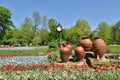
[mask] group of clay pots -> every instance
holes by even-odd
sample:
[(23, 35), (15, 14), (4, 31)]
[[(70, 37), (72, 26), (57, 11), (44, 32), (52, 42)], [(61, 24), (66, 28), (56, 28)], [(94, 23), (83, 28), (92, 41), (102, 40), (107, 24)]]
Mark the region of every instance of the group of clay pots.
[[(85, 52), (87, 52), (92, 51), (94, 54), (94, 56), (99, 56), (99, 58), (102, 58), (103, 56), (106, 52), (106, 44), (103, 39), (99, 38), (94, 38), (96, 39), (92, 42), (89, 37), (82, 37), (82, 40), (78, 43), (76, 48), (75, 49), (76, 62), (77, 60), (78, 62), (83, 60), (84, 56), (85, 56)], [(69, 59), (70, 55), (72, 55), (72, 46), (70, 42), (68, 42), (61, 44), (61, 47), (59, 48), (60, 54), (60, 58), (62, 61), (63, 62), (67, 62)]]
[(91, 51), (93, 52), (95, 57), (97, 57), (97, 55), (100, 59), (104, 57), (103, 56), (106, 52), (106, 44), (102, 38), (96, 37), (95, 37), (93, 42), (91, 41), (89, 37), (83, 37), (81, 41), (80, 42), (81, 46), (83, 47), (86, 52)]

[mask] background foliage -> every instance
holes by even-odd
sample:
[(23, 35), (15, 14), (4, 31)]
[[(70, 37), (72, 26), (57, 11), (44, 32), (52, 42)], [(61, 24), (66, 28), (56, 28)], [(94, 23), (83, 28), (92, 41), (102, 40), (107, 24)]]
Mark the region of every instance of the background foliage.
[(112, 25), (110, 25), (105, 22), (101, 22), (96, 29), (97, 30), (92, 31), (91, 27), (87, 21), (83, 19), (80, 19), (76, 20), (76, 24), (72, 26), (67, 26), (70, 28), (64, 28), (66, 26), (62, 26), (63, 28), (63, 29), (61, 33), (59, 34), (56, 30), (57, 25), (60, 23), (56, 21), (56, 20), (52, 18), (48, 19), (48, 17), (46, 16), (41, 16), (40, 13), (36, 12), (33, 12), (33, 16), (31, 17), (25, 17), (24, 21), (21, 23), (19, 27), (17, 26), (18, 27), (13, 26), (13, 21), (12, 23), (11, 16), (12, 14), (10, 10), (9, 9), (2, 6), (0, 6), (0, 45), (13, 45), (20, 44), (22, 46), (32, 46), (47, 45), (54, 42), (57, 43), (59, 42), (59, 38), (60, 40), (60, 42), (67, 41), (69, 41), (73, 44), (78, 43), (81, 39), (82, 36), (87, 36), (91, 38), (92, 41), (94, 37), (100, 37), (108, 44), (120, 44), (120, 21)]

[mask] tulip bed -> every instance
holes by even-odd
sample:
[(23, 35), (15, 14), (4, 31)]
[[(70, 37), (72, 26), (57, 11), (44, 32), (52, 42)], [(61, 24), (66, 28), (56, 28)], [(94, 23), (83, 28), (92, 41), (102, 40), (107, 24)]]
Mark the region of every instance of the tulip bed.
[[(16, 56), (12, 56), (10, 57), (5, 57), (0, 59), (0, 62), (4, 61), (4, 64), (0, 65), (0, 80), (119, 80), (120, 78), (120, 65), (117, 66), (113, 64), (110, 65), (112, 66), (97, 66), (93, 68), (92, 65), (89, 68), (85, 63), (82, 65), (76, 65), (78, 64), (73, 65), (69, 64), (65, 65), (65, 62), (63, 65), (62, 63), (56, 64), (41, 63), (38, 61), (43, 57), (38, 56), (34, 57), (30, 56), (28, 59), (27, 56), (23, 56), (25, 57), (23, 58)], [(17, 64), (15, 63), (10, 62), (13, 61), (13, 62), (18, 59), (15, 58), (20, 58), (17, 60), (19, 60)], [(9, 62), (9, 61), (7, 62), (4, 60), (8, 59), (12, 60)], [(24, 63), (23, 63), (25, 60), (26, 64)], [(19, 62), (20, 60), (21, 62)], [(36, 62), (37, 61), (39, 62)]]
[(29, 64), (30, 65), (37, 64), (41, 64), (46, 62), (47, 64), (48, 60), (47, 62), (47, 57), (45, 56), (3, 56), (5, 57), (0, 57), (0, 66), (5, 65), (13, 64), (16, 65), (24, 65)]
[[(29, 56), (17, 56), (20, 55), (21, 55), (21, 51), (17, 52), (17, 55), (13, 55), (12, 54), (13, 53), (12, 51), (10, 56), (9, 50), (6, 57), (5, 53), (7, 52), (3, 53), (5, 51), (1, 51), (2, 55), (0, 57), (0, 80), (120, 80), (120, 65), (116, 65), (112, 64), (108, 66), (99, 66), (93, 67), (91, 64), (90, 68), (86, 63), (82, 65), (75, 64), (73, 65), (65, 63), (63, 65), (62, 63), (56, 64), (49, 64), (49, 63), (46, 56), (42, 57), (43, 56), (38, 56), (38, 52), (42, 50), (33, 51), (27, 51), (22, 53), (33, 53), (34, 51), (34, 56), (33, 54)], [(45, 49), (44, 53), (46, 51)]]

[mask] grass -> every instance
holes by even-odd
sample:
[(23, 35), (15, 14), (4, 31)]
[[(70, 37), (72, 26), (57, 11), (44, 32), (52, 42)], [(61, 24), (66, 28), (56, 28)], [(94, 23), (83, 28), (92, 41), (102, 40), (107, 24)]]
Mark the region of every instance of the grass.
[(44, 53), (49, 49), (45, 48), (35, 48), (37, 49), (25, 50), (0, 50), (0, 55), (38, 55), (40, 53)]
[(120, 53), (120, 45), (108, 45), (107, 48), (110, 53)]
[[(36, 49), (24, 50), (25, 49), (21, 50), (0, 50), (0, 55), (37, 55), (43, 53), (43, 54), (49, 49), (47, 48), (34, 48)], [(120, 45), (107, 45), (108, 52), (113, 53), (120, 53)], [(57, 49), (53, 51), (56, 53), (58, 53), (58, 49)], [(75, 49), (74, 47), (73, 49)]]

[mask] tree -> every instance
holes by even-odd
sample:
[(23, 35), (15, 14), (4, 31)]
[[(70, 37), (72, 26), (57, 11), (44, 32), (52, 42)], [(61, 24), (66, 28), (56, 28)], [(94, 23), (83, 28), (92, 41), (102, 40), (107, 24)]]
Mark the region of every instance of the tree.
[(69, 29), (65, 29), (64, 33), (64, 37), (66, 41), (69, 41), (73, 43), (78, 43), (79, 39), (80, 41), (80, 36), (81, 32), (80, 32), (78, 27), (72, 27)]
[(48, 25), (48, 21), (47, 16), (44, 16), (42, 20), (42, 29), (47, 29)]
[(76, 25), (73, 27), (78, 27), (79, 33), (80, 31), (79, 35), (82, 36), (90, 36), (91, 32), (91, 28), (87, 22), (88, 21), (78, 19), (76, 22)]
[(38, 46), (41, 44), (40, 31), (37, 31), (37, 33), (33, 40), (34, 44), (33, 42), (33, 45)]
[(112, 36), (112, 40), (115, 42), (120, 42), (120, 21), (119, 21), (113, 25), (112, 28), (111, 34)]
[[(40, 12), (34, 12), (33, 15), (33, 26), (34, 24), (33, 29), (33, 41), (35, 37), (36, 37), (37, 33), (37, 30), (40, 28), (38, 28), (42, 22), (42, 19), (39, 13)], [(35, 42), (33, 42), (33, 43), (34, 43)]]
[(69, 41), (73, 43), (78, 43), (80, 40), (82, 36), (88, 36), (88, 38), (91, 34), (91, 29), (88, 23), (86, 22), (88, 21), (83, 20), (79, 20), (81, 19), (77, 20), (75, 25), (69, 29), (65, 29), (64, 34), (64, 36), (65, 40)]
[(20, 44), (21, 46), (25, 46), (24, 42), (25, 44), (25, 40), (24, 37), (25, 37), (23, 33), (20, 29), (16, 29), (15, 33), (16, 32), (14, 35), (14, 36), (16, 40), (16, 44)]
[(32, 20), (28, 17), (27, 16), (22, 24), (21, 23), (20, 31), (23, 36), (22, 38), (21, 38), (23, 42), (22, 41), (22, 45), (30, 45), (28, 44), (32, 43), (33, 33), (32, 29), (33, 25)]
[(6, 45), (13, 45), (15, 43), (14, 36), (14, 30), (16, 29), (12, 28), (10, 28), (6, 30), (3, 38), (2, 43), (4, 43)]
[(49, 40), (49, 36), (48, 27), (48, 21), (47, 16), (44, 16), (42, 19), (42, 29), (41, 27), (40, 32), (41, 44), (43, 45), (47, 44)]
[(40, 28), (40, 32), (41, 44), (43, 45), (47, 44), (49, 40), (49, 34), (47, 29), (42, 28), (41, 30)]
[(56, 31), (56, 27), (58, 23), (57, 22), (55, 19), (49, 19), (48, 23), (49, 31), (49, 37), (50, 41), (56, 41), (54, 40), (58, 39), (58, 32)]
[(85, 20), (79, 20), (81, 19), (77, 20), (75, 26), (71, 27), (70, 29), (66, 29), (65, 32), (64, 36), (65, 34), (64, 38), (65, 36), (65, 39), (71, 41), (73, 43), (78, 43), (82, 36), (90, 36), (91, 32), (91, 29), (89, 25)]
[[(0, 41), (4, 40), (3, 39), (4, 34), (5, 36), (5, 31), (8, 29), (10, 29), (8, 28), (12, 26), (13, 28), (13, 22), (11, 20), (11, 15), (12, 15), (10, 10), (9, 9), (2, 6), (0, 6)], [(3, 44), (1, 41), (0, 44)]]
[(109, 25), (105, 22), (101, 22), (98, 26), (98, 37), (102, 38), (107, 44), (108, 44), (111, 38), (111, 34), (109, 33), (111, 33), (111, 29)]
[[(34, 12), (33, 17), (34, 18), (26, 17), (23, 22), (20, 26), (19, 30), (18, 31), (19, 34), (17, 34), (15, 35), (17, 40), (17, 44), (21, 44), (22, 46), (26, 46), (27, 44), (27, 46), (31, 43), (34, 45), (38, 45), (47, 43), (48, 39), (48, 33), (47, 26), (48, 28), (47, 23), (48, 25), (47, 21), (48, 23), (47, 16), (43, 16), (45, 17), (41, 18), (38, 12)], [(38, 27), (41, 25), (41, 28)]]
[(11, 15), (12, 15), (10, 10), (7, 8), (0, 6), (0, 25), (3, 29), (4, 33), (6, 29), (7, 30), (10, 26), (13, 26), (13, 22), (11, 20)]

